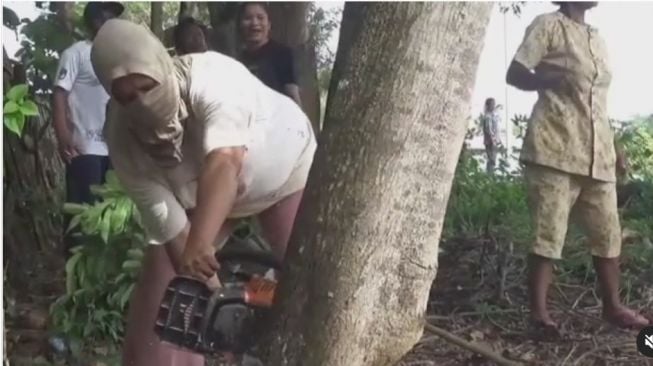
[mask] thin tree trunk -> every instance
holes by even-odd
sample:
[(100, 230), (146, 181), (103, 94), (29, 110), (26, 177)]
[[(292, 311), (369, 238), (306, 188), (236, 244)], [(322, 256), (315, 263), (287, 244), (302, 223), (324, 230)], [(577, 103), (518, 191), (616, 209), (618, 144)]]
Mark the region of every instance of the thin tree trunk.
[(60, 23), (62, 27), (67, 32), (72, 34), (74, 30), (74, 22), (75, 14), (74, 10), (75, 2), (52, 2), (50, 5), (50, 10), (56, 13), (56, 18)]
[(342, 71), (336, 79), (319, 147), (291, 242), (269, 339), (264, 354), (268, 365), (355, 366), (361, 365), (392, 366), (420, 339), (429, 290), (436, 275), (440, 233), (457, 160), (463, 140), (477, 66), (492, 5), (488, 3), (410, 3), (345, 3), (344, 20), (360, 22), (360, 28), (353, 38), (346, 58), (339, 52), (338, 57)]
[(180, 4), (178, 19), (180, 21), (185, 18), (191, 17), (195, 19), (199, 19), (200, 15), (200, 10), (201, 2), (195, 2), (181, 1)]
[(151, 2), (151, 22), (150, 27), (152, 31), (158, 38), (162, 40), (164, 39), (163, 18), (163, 2)]
[[(368, 7), (361, 3), (355, 2), (348, 5), (348, 11), (347, 16), (343, 15), (340, 26), (340, 31), (337, 50), (337, 56), (334, 62), (328, 92), (328, 96), (335, 95), (337, 83), (332, 80), (341, 80), (344, 67), (349, 61), (350, 50), (353, 41), (358, 38), (362, 25), (361, 20), (365, 18), (365, 12)], [(328, 98), (325, 108), (326, 112), (330, 109), (328, 104), (335, 98)]]
[(269, 16), (272, 27), (271, 37), (277, 41), (293, 48), (303, 109), (312, 122), (315, 132), (319, 133), (320, 111), (320, 100), (317, 70), (317, 62), (316, 47), (309, 33), (308, 16), (311, 2), (274, 2), (269, 5)]
[(212, 30), (210, 42), (214, 50), (236, 58), (237, 53), (236, 14), (238, 3), (228, 2), (207, 2)]

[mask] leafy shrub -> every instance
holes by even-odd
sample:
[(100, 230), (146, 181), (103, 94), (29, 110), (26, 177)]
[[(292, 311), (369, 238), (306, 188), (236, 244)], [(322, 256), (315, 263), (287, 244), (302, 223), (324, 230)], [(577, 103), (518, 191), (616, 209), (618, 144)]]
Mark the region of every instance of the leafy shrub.
[(134, 205), (121, 188), (113, 172), (108, 172), (106, 185), (91, 189), (102, 200), (94, 205), (66, 204), (65, 211), (74, 215), (68, 230), (78, 229), (76, 235), (82, 244), (73, 249), (73, 253), (66, 265), (66, 293), (56, 301), (51, 310), (55, 327), (61, 332), (74, 339), (87, 339), (120, 341), (124, 331), (124, 313), (141, 265), (145, 243), (143, 231), (138, 213)]
[(18, 136), (22, 136), (22, 132), (27, 118), (33, 116), (38, 116), (39, 114), (38, 108), (36, 104), (28, 95), (28, 86), (24, 84), (20, 84), (12, 87), (6, 94), (4, 98), (3, 119), (4, 126), (13, 133)]
[[(463, 148), (455, 174), (444, 224), (443, 238), (477, 238), (492, 234), (501, 244), (511, 240), (521, 256), (529, 252), (532, 241), (531, 221), (526, 199), (525, 187), (520, 171), (508, 172), (505, 163), (501, 163), (495, 175), (488, 175), (478, 160)], [(650, 265), (653, 261), (653, 170), (653, 116), (626, 123), (617, 133), (618, 139), (622, 145), (631, 164), (629, 198), (621, 210), (621, 226), (637, 233), (636, 241), (624, 245), (622, 258), (625, 283), (637, 283), (642, 274), (653, 273)], [(563, 255), (565, 259), (557, 263), (562, 280), (589, 284), (594, 281), (594, 273), (585, 235), (572, 221), (569, 226)], [(522, 137), (527, 119), (523, 116), (515, 116), (512, 120), (518, 137)], [(471, 129), (467, 136), (468, 142), (478, 133), (476, 129)]]
[(530, 222), (526, 200), (525, 188), (518, 172), (507, 172), (505, 163), (500, 164), (497, 174), (488, 175), (476, 159), (470, 155), (463, 153), (459, 161), (449, 201), (443, 233), (445, 237), (457, 236), (470, 237), (483, 236), (488, 229), (492, 235), (500, 233), (503, 238), (516, 242), (530, 242)]
[(645, 118), (638, 118), (626, 124), (617, 134), (617, 139), (624, 149), (630, 164), (630, 174), (631, 178), (653, 181), (653, 115)]

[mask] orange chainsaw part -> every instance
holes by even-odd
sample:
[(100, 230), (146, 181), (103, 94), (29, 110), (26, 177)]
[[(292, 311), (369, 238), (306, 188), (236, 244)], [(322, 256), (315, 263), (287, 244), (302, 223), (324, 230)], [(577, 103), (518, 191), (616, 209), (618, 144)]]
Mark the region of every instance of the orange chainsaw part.
[(254, 275), (245, 285), (245, 302), (254, 306), (267, 307), (271, 307), (273, 303), (277, 282), (273, 280), (262, 277), (258, 275)]

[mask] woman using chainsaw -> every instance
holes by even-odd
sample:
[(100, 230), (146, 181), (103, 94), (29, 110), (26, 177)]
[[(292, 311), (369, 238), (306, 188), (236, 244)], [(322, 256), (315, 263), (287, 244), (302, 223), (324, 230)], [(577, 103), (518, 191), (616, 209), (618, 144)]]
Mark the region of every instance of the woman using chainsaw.
[(158, 39), (147, 28), (117, 18), (107, 22), (95, 38), (91, 58), (98, 78), (110, 96), (105, 133), (110, 157), (119, 180), (138, 208), (151, 243), (146, 252), (142, 272), (131, 300), (123, 352), (123, 366), (203, 365), (203, 357), (161, 345), (153, 331), (158, 308), (167, 284), (178, 273), (194, 276), (214, 286), (219, 285), (215, 273), (219, 266), (215, 258), (216, 247), (226, 240), (233, 225), (232, 219), (250, 216), (258, 216), (264, 236), (279, 259), (283, 257), (316, 147), (314, 135), (308, 118), (291, 99), (267, 87), (238, 62), (215, 52), (195, 53), (172, 59)]

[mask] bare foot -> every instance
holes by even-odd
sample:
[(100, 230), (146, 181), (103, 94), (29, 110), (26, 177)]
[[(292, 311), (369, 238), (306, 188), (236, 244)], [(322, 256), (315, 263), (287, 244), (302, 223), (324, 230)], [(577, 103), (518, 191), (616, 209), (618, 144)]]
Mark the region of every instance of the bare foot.
[(637, 312), (622, 305), (621, 305), (613, 309), (605, 310), (604, 308), (603, 316), (604, 320), (620, 328), (636, 330), (640, 330), (648, 326), (653, 325), (653, 319), (652, 319)]
[(530, 321), (531, 325), (531, 333), (534, 338), (544, 341), (553, 341), (558, 340), (562, 336), (558, 328), (558, 324), (551, 318), (548, 312), (542, 313), (538, 313), (532, 312)]
[(557, 328), (558, 324), (552, 319), (549, 313), (545, 311), (543, 312), (538, 312), (532, 311), (531, 314), (531, 322), (541, 327), (553, 328)]

